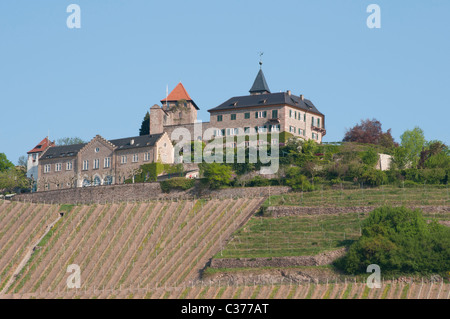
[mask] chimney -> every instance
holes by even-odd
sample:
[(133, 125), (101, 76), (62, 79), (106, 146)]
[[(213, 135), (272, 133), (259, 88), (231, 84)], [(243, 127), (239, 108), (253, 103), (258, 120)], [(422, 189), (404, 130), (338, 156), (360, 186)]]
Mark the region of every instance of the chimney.
[(287, 94), (290, 96), (291, 95), (291, 91), (289, 90), (287, 90)]
[(302, 94), (301, 93), (300, 98), (303, 102), (304, 98), (304, 95)]

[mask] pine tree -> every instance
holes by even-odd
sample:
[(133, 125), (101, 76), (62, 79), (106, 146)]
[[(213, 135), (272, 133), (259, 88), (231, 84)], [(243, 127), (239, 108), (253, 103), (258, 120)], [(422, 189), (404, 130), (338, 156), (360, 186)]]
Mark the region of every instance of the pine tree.
[(139, 131), (139, 135), (141, 136), (145, 135), (149, 135), (150, 134), (149, 130), (150, 122), (150, 115), (148, 111), (147, 111), (145, 116), (142, 122), (141, 127)]

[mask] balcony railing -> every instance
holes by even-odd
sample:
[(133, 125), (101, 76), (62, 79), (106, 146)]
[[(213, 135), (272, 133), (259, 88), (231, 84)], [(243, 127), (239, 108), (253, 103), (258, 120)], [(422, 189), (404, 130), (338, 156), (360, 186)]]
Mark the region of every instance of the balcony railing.
[(326, 129), (324, 128), (312, 125), (311, 128), (314, 131), (318, 132), (322, 134), (322, 136), (325, 136), (326, 134)]

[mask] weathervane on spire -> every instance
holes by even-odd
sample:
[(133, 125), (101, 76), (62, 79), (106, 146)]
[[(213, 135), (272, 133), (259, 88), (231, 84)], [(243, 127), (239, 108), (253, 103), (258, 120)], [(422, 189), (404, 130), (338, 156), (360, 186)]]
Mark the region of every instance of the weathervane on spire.
[(263, 65), (262, 59), (262, 55), (263, 57), (264, 52), (260, 52), (258, 53), (260, 57), (259, 65), (260, 63), (260, 68), (262, 68), (262, 63)]

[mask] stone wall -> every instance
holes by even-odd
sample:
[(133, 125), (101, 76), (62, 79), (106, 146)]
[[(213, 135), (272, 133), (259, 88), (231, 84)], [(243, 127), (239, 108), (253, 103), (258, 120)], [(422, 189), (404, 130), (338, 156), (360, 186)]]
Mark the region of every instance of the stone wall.
[(137, 184), (127, 184), (65, 189), (23, 194), (16, 195), (13, 200), (17, 201), (48, 202), (68, 204), (106, 202), (129, 201), (141, 201), (153, 199), (174, 199), (198, 197), (206, 198), (210, 198), (262, 197), (286, 193), (290, 191), (290, 187), (258, 187), (236, 188), (229, 188), (217, 190), (202, 189), (198, 186), (186, 191), (172, 191), (169, 193), (162, 193), (159, 183), (141, 183)]
[(344, 255), (346, 251), (346, 248), (340, 248), (340, 249), (323, 253), (313, 256), (278, 257), (268, 258), (242, 258), (238, 259), (234, 258), (212, 259), (210, 266), (212, 268), (251, 268), (274, 267), (280, 268), (296, 266), (313, 266), (328, 265), (338, 258)]
[[(358, 213), (364, 213), (372, 211), (379, 206), (341, 207), (311, 207), (289, 206), (274, 206), (267, 208), (267, 214), (274, 218), (281, 217), (289, 216), (306, 215), (314, 215), (335, 214)], [(407, 206), (408, 208), (413, 209), (419, 209), (426, 213), (441, 212), (450, 212), (450, 206)]]

